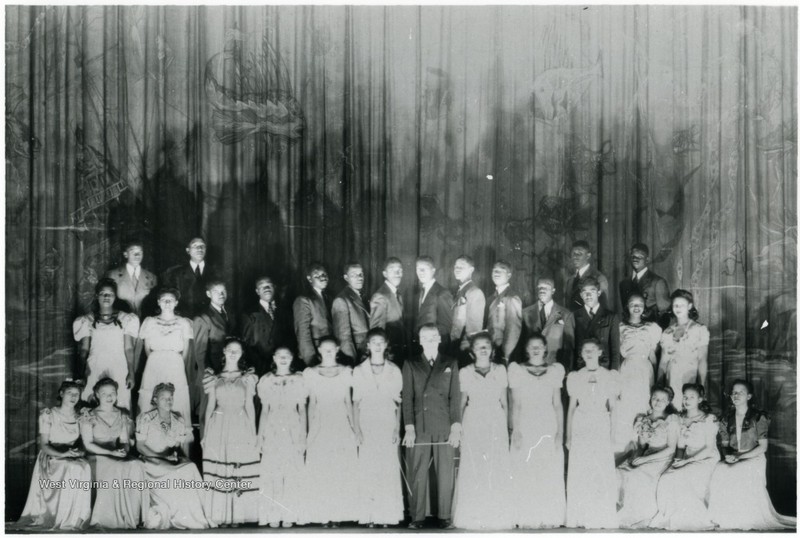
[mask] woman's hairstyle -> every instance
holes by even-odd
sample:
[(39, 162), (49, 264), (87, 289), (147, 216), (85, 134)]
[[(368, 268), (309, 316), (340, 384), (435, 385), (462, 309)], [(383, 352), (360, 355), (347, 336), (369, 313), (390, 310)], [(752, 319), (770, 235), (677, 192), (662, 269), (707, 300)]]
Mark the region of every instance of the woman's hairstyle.
[(78, 390), (79, 394), (82, 393), (85, 383), (83, 380), (74, 380), (71, 378), (66, 378), (59, 387), (58, 392), (57, 400), (59, 404), (62, 402), (63, 395), (65, 391), (73, 388)]
[[(176, 302), (180, 302), (180, 292), (177, 288), (165, 286), (158, 289), (156, 293), (156, 302), (160, 301), (165, 295), (171, 295), (175, 298)], [(158, 315), (162, 312), (160, 306), (156, 305), (155, 310), (155, 314)]]
[(601, 343), (597, 338), (591, 337), (592, 338), (587, 338), (583, 340), (580, 347), (581, 352), (585, 346), (588, 345), (592, 344), (598, 347), (598, 348), (601, 352), (601, 357), (603, 353), (603, 347)]
[[(384, 359), (394, 362), (394, 358), (389, 346), (389, 341), (388, 336), (385, 330), (379, 327), (377, 327), (369, 330), (366, 336), (366, 342), (368, 343), (372, 337), (377, 336), (382, 337), (387, 344), (387, 346), (384, 352)], [(371, 353), (367, 345), (366, 351), (358, 358), (357, 363), (359, 364), (367, 360), (371, 357)]]
[(103, 386), (112, 386), (117, 392), (119, 389), (119, 384), (114, 380), (109, 377), (103, 377), (93, 386), (92, 391), (96, 395)]
[[(754, 396), (755, 392), (753, 384), (749, 381), (745, 379), (741, 378), (737, 378), (731, 382), (730, 386), (730, 390), (728, 394), (729, 398), (732, 393), (735, 386), (738, 385), (745, 387), (749, 395)], [(752, 396), (747, 402), (748, 409), (758, 409), (754, 398)], [(731, 403), (731, 408), (735, 407)]]
[[(318, 349), (326, 342), (330, 342), (339, 347), (339, 340), (332, 335), (325, 335), (318, 339), (315, 345), (316, 353), (309, 366), (315, 366), (322, 363), (321, 356)], [(349, 365), (347, 360), (342, 357), (341, 349), (339, 349), (336, 354), (336, 363), (343, 365), (352, 366), (352, 361)]]
[(521, 353), (517, 358), (517, 362), (522, 363), (526, 363), (530, 358), (527, 352), (527, 348), (531, 341), (537, 340), (541, 342), (545, 347), (545, 358), (548, 352), (547, 347), (547, 341), (544, 335), (540, 332), (536, 332), (531, 334), (525, 339), (524, 346), (524, 353)]
[[(677, 289), (670, 295), (670, 304), (671, 305), (674, 300), (678, 298), (682, 298), (691, 304), (692, 306), (689, 311), (689, 318), (694, 321), (697, 321), (699, 318), (699, 313), (695, 305), (694, 301), (693, 294), (687, 290), (681, 289)], [(675, 317), (672, 312), (670, 305), (670, 316)]]
[(473, 363), (475, 362), (476, 358), (472, 352), (471, 349), (478, 341), (484, 340), (489, 343), (491, 349), (490, 362), (503, 363), (499, 353), (496, 352), (490, 333), (487, 331), (480, 331), (468, 337), (470, 347), (470, 356)]
[(247, 370), (248, 366), (246, 355), (246, 347), (240, 339), (236, 337), (228, 337), (224, 340), (224, 344), (222, 348), (223, 353), (221, 360), (221, 365), (224, 369), (226, 362), (226, 360), (224, 352), (227, 347), (232, 344), (238, 344), (242, 350), (242, 354), (237, 363), (237, 368), (243, 372)]
[(152, 395), (150, 404), (155, 408), (157, 407), (157, 400), (161, 392), (168, 392), (174, 395), (175, 389), (174, 385), (171, 383), (159, 383), (154, 387)]
[[(711, 414), (712, 410), (710, 405), (705, 399), (705, 390), (702, 384), (695, 383), (687, 383), (683, 385), (681, 390), (682, 394), (688, 390), (693, 391), (698, 394), (698, 395), (702, 400), (698, 406), (699, 410), (706, 414)], [(686, 413), (685, 409), (682, 414)]]
[(276, 347), (269, 359), (270, 364), (269, 369), (273, 374), (277, 372), (277, 365), (273, 358), (280, 350), (284, 350), (288, 351), (292, 358), (289, 368), (291, 373), (294, 373), (301, 370), (302, 367), (297, 359), (296, 355), (289, 346), (284, 345)]
[(95, 294), (91, 306), (91, 310), (93, 317), (92, 325), (94, 329), (100, 317), (100, 307), (97, 297), (102, 290), (107, 288), (112, 290), (115, 296), (115, 299), (112, 305), (112, 309), (114, 314), (113, 323), (121, 328), (123, 327), (116, 314), (121, 311), (128, 310), (125, 306), (124, 302), (119, 300), (117, 283), (113, 279), (104, 277), (99, 280), (95, 286)]
[[(628, 298), (626, 302), (623, 306), (622, 320), (626, 324), (630, 324), (630, 315), (629, 306), (630, 302), (634, 299), (641, 299), (642, 303), (646, 305), (646, 301), (642, 295), (638, 293), (632, 293)], [(646, 311), (643, 311), (642, 316), (642, 322), (646, 321)]]
[(652, 387), (650, 393), (651, 397), (658, 392), (662, 392), (668, 396), (668, 404), (665, 409), (665, 415), (677, 414), (678, 410), (674, 406), (672, 402), (675, 396), (674, 391), (670, 386), (657, 385)]

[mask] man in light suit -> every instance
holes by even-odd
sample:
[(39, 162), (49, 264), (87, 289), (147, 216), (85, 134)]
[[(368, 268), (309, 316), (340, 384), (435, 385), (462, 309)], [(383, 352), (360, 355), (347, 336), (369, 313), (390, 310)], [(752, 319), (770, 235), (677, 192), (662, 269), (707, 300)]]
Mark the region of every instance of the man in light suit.
[[(524, 344), (531, 335), (541, 333), (547, 341), (547, 353), (546, 360), (549, 365), (558, 361), (568, 370), (571, 365), (571, 361), (562, 356), (563, 337), (566, 318), (571, 314), (566, 308), (554, 302), (555, 285), (552, 278), (540, 278), (537, 282), (537, 291), (538, 301), (532, 305), (524, 309), (522, 314), (524, 330), (524, 338), (520, 341)], [(525, 350), (520, 348), (519, 352), (524, 356)]]
[(370, 310), (369, 323), (370, 329), (380, 327), (386, 331), (393, 356), (398, 365), (403, 363), (407, 349), (407, 338), (405, 329), (404, 308), (402, 294), (399, 288), (402, 280), (403, 272), (402, 262), (397, 257), (391, 257), (386, 260), (382, 274), (385, 280), (381, 286), (372, 296), (370, 300)]
[(648, 246), (642, 243), (636, 243), (631, 248), (629, 256), (632, 271), (631, 275), (620, 282), (619, 287), (622, 311), (624, 312), (627, 307), (627, 302), (631, 295), (638, 294), (644, 298), (645, 304), (644, 320), (657, 322), (665, 329), (669, 323), (669, 313), (671, 305), (669, 288), (665, 279), (653, 272), (649, 267), (650, 259)]
[(591, 276), (581, 280), (580, 288), (584, 306), (576, 311), (572, 312), (565, 322), (564, 341), (564, 354), (573, 361), (570, 370), (578, 370), (585, 365), (581, 357), (581, 349), (584, 339), (595, 338), (601, 343), (603, 354), (600, 360), (601, 365), (610, 369), (619, 370), (620, 364), (620, 336), (619, 332), (620, 320), (619, 316), (602, 305), (599, 300), (601, 293), (599, 282)]
[(443, 348), (447, 347), (451, 330), (453, 301), (452, 294), (445, 288), (437, 282), (435, 277), (436, 267), (432, 257), (424, 255), (417, 258), (416, 263), (416, 274), (420, 284), (414, 299), (414, 340), (418, 345), (418, 338), (419, 330), (423, 325), (432, 324), (438, 328)]
[(600, 287), (601, 297), (600, 302), (606, 308), (610, 308), (607, 301), (608, 291), (608, 279), (591, 263), (593, 256), (591, 248), (587, 242), (581, 240), (573, 243), (571, 251), (570, 258), (573, 268), (566, 280), (564, 291), (564, 306), (571, 311), (575, 311), (584, 306), (579, 286), (581, 279), (588, 277), (596, 279)]
[(432, 470), (435, 475), (437, 496), (430, 501), (431, 511), (438, 516), (441, 528), (452, 528), (452, 502), (455, 483), (455, 464), (456, 452), (461, 440), (461, 398), (458, 365), (456, 359), (442, 355), (438, 350), (441, 339), (436, 324), (426, 324), (421, 327), (418, 334), (423, 353), (408, 360), (403, 366), (403, 387), (402, 414), (405, 430), (402, 444), (405, 448), (409, 474), (409, 509), (411, 516), (410, 530), (423, 528), (426, 516), (428, 492), (428, 479)]
[(144, 253), (142, 242), (132, 241), (126, 245), (123, 255), (126, 260), (125, 266), (114, 268), (107, 272), (106, 277), (115, 281), (117, 285), (117, 298), (127, 303), (133, 313), (143, 320), (143, 303), (158, 283), (157, 277), (151, 272), (145, 269), (141, 265)]
[(454, 354), (464, 354), (469, 348), (469, 337), (482, 330), (486, 300), (484, 294), (472, 280), (474, 269), (474, 260), (465, 254), (456, 259), (454, 266), (454, 275), (459, 285), (457, 292), (454, 298), (453, 315), (453, 321), (450, 333), (451, 347)]
[(511, 290), (509, 283), (513, 272), (511, 265), (507, 261), (499, 260), (494, 265), (492, 271), (492, 279), (495, 286), (495, 293), (490, 296), (485, 317), (485, 326), (491, 337), (495, 348), (508, 363), (512, 354), (518, 343), (520, 337), (522, 324), (522, 302), (519, 296)]
[(189, 387), (193, 413), (197, 413), (200, 423), (200, 431), (202, 436), (204, 428), (207, 397), (203, 389), (203, 380), (206, 369), (210, 369), (216, 374), (222, 370), (223, 362), (223, 350), (226, 338), (236, 334), (236, 323), (234, 317), (228, 313), (225, 307), (227, 292), (225, 284), (217, 280), (210, 280), (207, 285), (207, 293), (210, 303), (204, 312), (195, 317), (192, 324), (194, 336), (193, 351), (194, 361), (188, 365), (187, 380)]
[(218, 278), (216, 270), (208, 265), (205, 260), (206, 252), (206, 242), (200, 237), (194, 237), (188, 243), (186, 251), (189, 256), (189, 262), (167, 269), (164, 274), (162, 280), (165, 286), (174, 287), (179, 290), (181, 298), (179, 306), (179, 313), (185, 317), (192, 318), (204, 311), (208, 303), (206, 288), (207, 283)]
[(256, 279), (255, 290), (259, 300), (258, 305), (242, 317), (242, 339), (247, 348), (247, 361), (255, 370), (256, 375), (260, 377), (268, 371), (271, 364), (274, 351), (277, 347), (290, 344), (287, 334), (292, 329), (289, 325), (286, 313), (277, 307), (275, 299), (275, 288), (272, 279), (266, 275)]
[(366, 336), (369, 329), (369, 313), (361, 295), (364, 284), (364, 274), (362, 266), (356, 262), (350, 262), (344, 268), (344, 279), (347, 285), (334, 299), (332, 307), (332, 317), (334, 334), (339, 342), (341, 352), (351, 358), (354, 362), (358, 362), (358, 358), (366, 352)]
[(311, 288), (310, 292), (298, 296), (293, 303), (294, 325), (298, 346), (299, 357), (308, 365), (315, 358), (317, 345), (321, 337), (332, 335), (332, 322), (328, 306), (328, 299), (325, 293), (328, 283), (328, 276), (326, 270), (320, 262), (312, 262), (306, 272), (306, 278)]

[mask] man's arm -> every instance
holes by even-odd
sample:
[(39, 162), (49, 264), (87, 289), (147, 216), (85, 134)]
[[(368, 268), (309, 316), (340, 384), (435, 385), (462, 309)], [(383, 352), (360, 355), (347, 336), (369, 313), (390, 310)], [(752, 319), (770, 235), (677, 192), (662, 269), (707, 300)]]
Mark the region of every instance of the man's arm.
[(387, 321), (388, 301), (386, 297), (380, 293), (376, 293), (371, 297), (370, 304), (369, 328), (372, 329), (377, 327), (385, 329)]
[(293, 306), (294, 322), (294, 327), (297, 340), (300, 358), (307, 364), (311, 361), (315, 354), (315, 350), (311, 333), (312, 311), (310, 302), (307, 298), (299, 297), (295, 299)]
[(199, 316), (193, 319), (192, 325), (194, 336), (193, 353), (194, 351), (194, 362), (196, 363), (198, 372), (202, 372), (206, 367), (212, 367), (207, 358), (207, 350), (210, 331), (210, 327), (206, 320), (203, 316)]
[(452, 361), (452, 370), (449, 391), (449, 408), (450, 422), (451, 426), (456, 423), (460, 424), (462, 419), (461, 408), (461, 396), (458, 365), (456, 361)]
[(333, 301), (332, 308), (332, 314), (333, 332), (340, 344), (341, 352), (352, 358), (356, 359), (356, 351), (352, 336), (352, 332), (350, 324), (349, 308), (346, 300), (342, 297), (338, 297)]
[(437, 297), (437, 305), (436, 303), (437, 314), (436, 323), (443, 342), (448, 342), (452, 326), (453, 303), (454, 304), (452, 294), (447, 290), (443, 288)]
[(659, 277), (655, 282), (654, 289), (655, 296), (658, 313), (659, 314), (669, 311), (671, 306), (669, 295), (669, 289), (666, 282), (663, 278)]
[(504, 355), (507, 361), (508, 361), (517, 345), (522, 331), (522, 304), (521, 299), (515, 295), (508, 298), (505, 309), (505, 326), (503, 346)]
[(610, 369), (615, 370), (619, 370), (621, 361), (620, 352), (620, 335), (619, 331), (620, 325), (620, 320), (618, 315), (615, 313), (610, 316), (609, 352), (611, 356), (609, 357), (610, 363)]
[(563, 343), (562, 348), (564, 360), (564, 366), (567, 372), (573, 371), (575, 363), (574, 357), (575, 349), (575, 314), (569, 311), (564, 318), (564, 324)]
[(479, 288), (476, 287), (467, 292), (467, 300), (466, 309), (467, 307), (466, 334), (469, 336), (482, 330), (483, 326), (483, 321), (485, 309), (485, 297), (483, 293)]

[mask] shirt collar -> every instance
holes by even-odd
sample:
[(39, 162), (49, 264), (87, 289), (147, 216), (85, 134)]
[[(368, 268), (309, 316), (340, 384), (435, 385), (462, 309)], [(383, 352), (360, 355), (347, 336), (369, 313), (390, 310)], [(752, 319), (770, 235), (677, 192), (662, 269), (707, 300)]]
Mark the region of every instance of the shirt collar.
[(590, 264), (586, 264), (578, 270), (578, 274), (579, 273), (581, 277), (583, 277), (590, 267)]
[(496, 292), (498, 296), (502, 294), (505, 290), (509, 288), (510, 284), (503, 284), (505, 285), (496, 288)]
[(389, 281), (385, 281), (385, 285), (389, 288), (392, 293), (396, 294), (397, 292), (397, 288), (392, 285)]
[(543, 307), (545, 314), (549, 314), (552, 309), (554, 302), (551, 298), (547, 303), (544, 303)]
[(193, 271), (195, 271), (199, 265), (201, 272), (205, 271), (204, 270), (204, 265), (206, 264), (202, 260), (199, 264), (194, 262), (190, 260), (190, 265)]
[(648, 267), (645, 267), (645, 268), (638, 272), (634, 272), (632, 278), (637, 278), (640, 280), (648, 270)]
[(224, 306), (223, 307), (219, 307), (213, 303), (210, 303), (210, 306), (215, 309), (218, 313), (222, 313)]
[(260, 305), (266, 310), (264, 311), (269, 311), (270, 303), (271, 302), (266, 302), (262, 300), (259, 300)]
[(584, 307), (587, 312), (588, 313), (593, 315), (597, 313), (597, 311), (599, 308), (599, 304), (595, 304), (591, 309), (587, 306), (589, 305), (584, 305)]
[(470, 279), (468, 280), (459, 286), (458, 291), (460, 291), (473, 280)]
[(422, 285), (423, 293), (423, 295), (426, 295), (430, 290), (435, 283), (437, 281), (433, 280), (432, 280), (427, 283)]
[(142, 266), (134, 266), (128, 263), (126, 263), (126, 268), (128, 273), (131, 277), (135, 276), (138, 272), (140, 275), (141, 267)]

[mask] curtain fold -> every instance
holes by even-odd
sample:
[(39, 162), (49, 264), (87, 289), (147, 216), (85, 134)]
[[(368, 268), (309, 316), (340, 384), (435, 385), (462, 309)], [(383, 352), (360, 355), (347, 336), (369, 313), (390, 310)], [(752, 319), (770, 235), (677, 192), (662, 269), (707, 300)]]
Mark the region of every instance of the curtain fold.
[(502, 257), (515, 266), (513, 285), (530, 304), (537, 277), (552, 276), (562, 285), (570, 243), (584, 238), (596, 247), (595, 258), (611, 283), (611, 304), (620, 309), (616, 285), (628, 272), (626, 256), (632, 242), (645, 241), (651, 248), (654, 270), (675, 287), (693, 291), (702, 321), (710, 327), (710, 400), (719, 411), (729, 381), (745, 375), (755, 383), (758, 401), (771, 415), (768, 479), (775, 504), (783, 513), (795, 513), (796, 466), (797, 10), (789, 7), (579, 6), (376, 7), (370, 6), (6, 6), (6, 267), (7, 481), (21, 486), (7, 494), (6, 519), (18, 517), (35, 458), (36, 417), (39, 409), (53, 404), (60, 381), (70, 373), (76, 350), (70, 324), (90, 303), (96, 281), (121, 261), (122, 244), (133, 237), (145, 240), (144, 266), (158, 273), (185, 259), (185, 243), (197, 233), (206, 236), (210, 259), (222, 269), (235, 310), (254, 302), (253, 279), (272, 274), (287, 305), (303, 282), (303, 267), (312, 260), (325, 261), (337, 287), (343, 263), (355, 258), (364, 264), (369, 292), (378, 287), (383, 258), (398, 255), (405, 264), (404, 288), (412, 288), (415, 256), (428, 253), (437, 261), (439, 282), (453, 287), (452, 263), (463, 252), (476, 258), (478, 284), (489, 291), (491, 264)]

